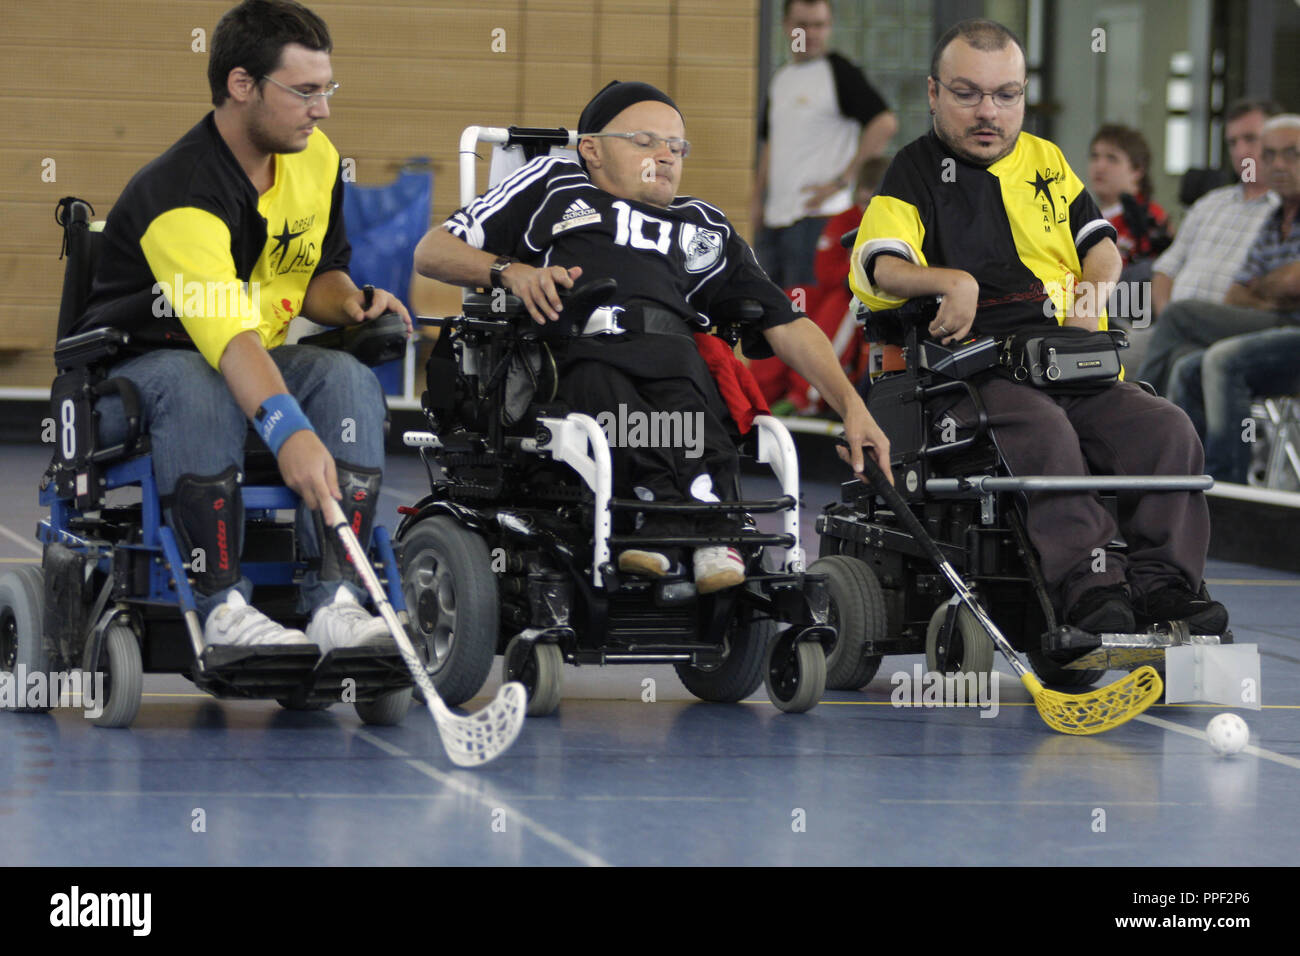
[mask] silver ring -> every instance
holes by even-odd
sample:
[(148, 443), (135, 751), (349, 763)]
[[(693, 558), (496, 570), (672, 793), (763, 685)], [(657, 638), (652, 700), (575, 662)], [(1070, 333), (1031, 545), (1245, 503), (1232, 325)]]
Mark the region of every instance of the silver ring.
[(938, 330), (939, 334), (947, 334), (949, 330), (947, 329), (945, 325), (941, 325)]

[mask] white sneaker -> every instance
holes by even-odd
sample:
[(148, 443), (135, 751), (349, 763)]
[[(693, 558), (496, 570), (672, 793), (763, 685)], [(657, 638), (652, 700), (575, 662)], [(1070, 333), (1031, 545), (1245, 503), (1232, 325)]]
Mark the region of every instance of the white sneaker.
[(694, 555), (694, 573), (697, 593), (706, 594), (741, 584), (745, 580), (744, 563), (738, 550), (734, 547), (720, 545), (695, 549)]
[(218, 606), (209, 614), (204, 627), (204, 645), (237, 646), (300, 645), (311, 643), (301, 630), (285, 628), (248, 604), (238, 591), (232, 591), (226, 601)]
[(620, 571), (652, 577), (661, 577), (667, 575), (673, 568), (673, 563), (666, 555), (659, 552), (637, 549), (629, 549), (620, 553), (618, 560), (618, 567)]
[(346, 586), (340, 585), (332, 602), (318, 607), (307, 628), (307, 639), (319, 646), (323, 655), (334, 649), (356, 647), (377, 646), (393, 642), (383, 619), (367, 613)]

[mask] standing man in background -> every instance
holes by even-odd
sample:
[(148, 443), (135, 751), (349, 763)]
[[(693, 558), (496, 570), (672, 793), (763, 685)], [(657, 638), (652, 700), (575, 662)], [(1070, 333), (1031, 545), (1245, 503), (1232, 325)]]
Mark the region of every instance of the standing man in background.
[(851, 207), (853, 176), (865, 159), (882, 154), (897, 129), (897, 119), (859, 69), (836, 52), (828, 52), (832, 20), (831, 0), (785, 0), (782, 31), (790, 39), (792, 60), (774, 73), (760, 117), (760, 152), (751, 205), (758, 260), (775, 283), (784, 288), (815, 283), (814, 260), (817, 242), (829, 218)]

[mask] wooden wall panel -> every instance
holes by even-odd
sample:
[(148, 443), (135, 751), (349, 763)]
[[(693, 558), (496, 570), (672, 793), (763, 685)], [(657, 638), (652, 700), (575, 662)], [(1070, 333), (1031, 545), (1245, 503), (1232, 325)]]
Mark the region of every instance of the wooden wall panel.
[[(693, 145), (682, 188), (719, 205), (745, 230), (753, 146), (758, 0), (480, 0), (322, 0), (311, 5), (329, 23), (335, 44), (333, 63), (341, 88), (323, 127), (344, 156), (354, 159), (360, 183), (388, 182), (405, 158), (422, 154), (434, 160), (434, 223), (458, 207), (456, 145), (461, 128), (472, 123), (573, 126), (586, 99), (609, 79), (637, 79), (663, 86), (682, 106)], [(62, 277), (54, 203), (64, 195), (83, 196), (104, 216), (131, 175), (187, 131), (209, 109), (205, 52), (192, 50), (196, 28), (210, 34), (231, 0), (45, 0), (39, 3), (5, 3), (0, 14), (0, 386), (47, 386), (53, 372), (50, 355)], [(429, 283), (419, 298), (445, 308), (456, 303), (455, 291)], [(56, 162), (56, 182), (41, 181), (45, 158)], [(493, 39), (504, 40), (505, 50), (493, 51)]]

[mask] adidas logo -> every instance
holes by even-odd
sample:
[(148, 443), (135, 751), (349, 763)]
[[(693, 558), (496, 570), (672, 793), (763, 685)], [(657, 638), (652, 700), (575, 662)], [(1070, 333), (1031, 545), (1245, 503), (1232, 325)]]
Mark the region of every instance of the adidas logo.
[(592, 207), (582, 199), (578, 197), (566, 209), (561, 218), (553, 227), (553, 235), (578, 226), (601, 221), (601, 213)]

